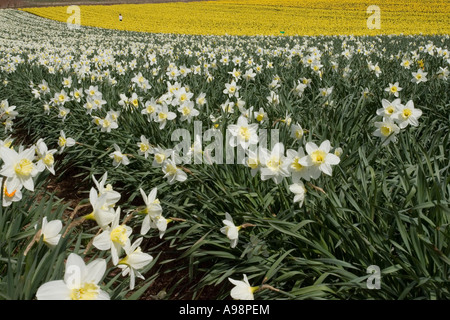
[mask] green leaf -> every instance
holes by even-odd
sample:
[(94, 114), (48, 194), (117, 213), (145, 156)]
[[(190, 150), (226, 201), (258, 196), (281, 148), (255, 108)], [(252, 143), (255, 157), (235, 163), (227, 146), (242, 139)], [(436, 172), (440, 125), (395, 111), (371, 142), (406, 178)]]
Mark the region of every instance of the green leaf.
[(294, 249), (290, 249), (282, 255), (275, 261), (267, 272), (265, 276), (265, 280), (268, 281), (269, 281), (276, 272), (278, 267), (281, 263)]

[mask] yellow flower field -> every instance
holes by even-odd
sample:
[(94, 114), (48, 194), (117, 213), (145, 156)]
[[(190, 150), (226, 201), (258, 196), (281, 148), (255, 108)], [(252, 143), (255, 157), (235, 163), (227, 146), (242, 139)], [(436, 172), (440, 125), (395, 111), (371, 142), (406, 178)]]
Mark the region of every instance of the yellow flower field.
[[(320, 1), (304, 0), (252, 0), (248, 1), (230, 0), (218, 0), (218, 1), (141, 4), (137, 5), (129, 4), (105, 6), (81, 6), (81, 25), (113, 29), (159, 33), (233, 35), (322, 35), (351, 34), (355, 35), (398, 34), (445, 34), (450, 33), (450, 5), (448, 1), (442, 0), (415, 1), (389, 0), (377, 3), (360, 0), (324, 0)], [(44, 17), (60, 21), (68, 21), (67, 7), (47, 7), (45, 8), (28, 8), (23, 10)], [(368, 29), (367, 22), (372, 13), (367, 13), (368, 5), (379, 5), (381, 25), (379, 29)], [(123, 22), (118, 21), (119, 12), (123, 17)]]

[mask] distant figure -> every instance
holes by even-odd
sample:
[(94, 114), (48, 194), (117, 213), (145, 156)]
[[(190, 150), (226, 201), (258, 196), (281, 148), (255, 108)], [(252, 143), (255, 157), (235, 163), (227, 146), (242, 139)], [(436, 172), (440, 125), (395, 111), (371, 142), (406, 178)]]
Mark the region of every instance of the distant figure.
[(123, 18), (121, 14), (119, 12), (119, 21), (122, 21)]

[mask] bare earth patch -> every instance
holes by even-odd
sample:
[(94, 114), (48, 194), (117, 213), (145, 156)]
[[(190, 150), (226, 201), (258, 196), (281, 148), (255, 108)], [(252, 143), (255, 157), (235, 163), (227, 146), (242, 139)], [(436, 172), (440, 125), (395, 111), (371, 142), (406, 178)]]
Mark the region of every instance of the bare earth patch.
[(16, 8), (39, 7), (61, 6), (74, 5), (108, 5), (131, 4), (158, 3), (181, 2), (208, 1), (212, 0), (87, 0), (81, 1), (65, 0), (56, 0), (52, 1), (44, 0), (0, 0), (0, 8)]

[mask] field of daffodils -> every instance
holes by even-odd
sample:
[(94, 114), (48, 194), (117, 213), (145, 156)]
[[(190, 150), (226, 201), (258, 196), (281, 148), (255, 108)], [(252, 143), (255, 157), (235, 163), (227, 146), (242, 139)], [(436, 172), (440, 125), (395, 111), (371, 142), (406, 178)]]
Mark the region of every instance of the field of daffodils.
[[(449, 299), (450, 255), (450, 170), (450, 39), (448, 34), (382, 35), (306, 35), (278, 34), (259, 35), (150, 33), (89, 27), (69, 28), (65, 22), (53, 21), (21, 10), (0, 10), (0, 182), (2, 187), (0, 213), (0, 299), (160, 299), (199, 298), (207, 288), (214, 299), (272, 300), (325, 299)], [(147, 294), (167, 274), (172, 278), (163, 290)], [(65, 184), (67, 198), (57, 196), (51, 187)]]

